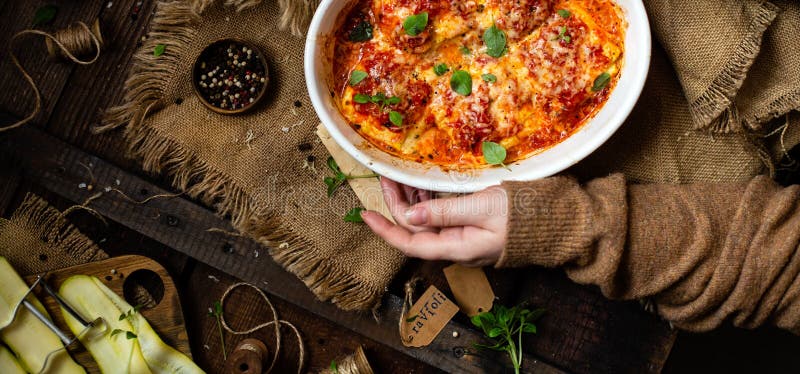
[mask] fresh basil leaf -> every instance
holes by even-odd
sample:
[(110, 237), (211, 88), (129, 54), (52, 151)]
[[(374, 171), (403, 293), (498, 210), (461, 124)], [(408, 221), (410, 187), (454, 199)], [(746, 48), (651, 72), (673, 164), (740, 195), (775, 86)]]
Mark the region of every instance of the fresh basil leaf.
[(118, 321), (122, 321), (128, 316), (124, 313), (123, 313), (119, 316)]
[(484, 158), (488, 164), (493, 165), (502, 165), (507, 157), (507, 152), (505, 148), (499, 144), (494, 142), (484, 141), (482, 144), (482, 149)]
[(483, 321), (480, 314), (473, 316), (470, 319), (471, 323), (475, 326), (478, 327), (482, 327), (483, 323)]
[(607, 86), (610, 81), (611, 77), (609, 73), (605, 72), (601, 74), (595, 79), (592, 87), (592, 91), (596, 92), (602, 90)]
[(564, 9), (561, 9), (557, 11), (557, 14), (563, 18), (569, 18), (571, 14), (568, 10)]
[(361, 212), (364, 211), (364, 208), (359, 207), (351, 209), (345, 216), (344, 219), (345, 222), (358, 223), (363, 223), (363, 220), (361, 216)]
[(341, 172), (339, 167), (337, 163), (333, 157), (329, 157), (326, 161), (326, 164), (329, 169), (335, 173), (339, 173)]
[(366, 78), (369, 76), (366, 72), (359, 70), (354, 70), (351, 74), (351, 76), (349, 82), (350, 86), (354, 86), (360, 83)]
[(496, 83), (497, 81), (497, 77), (493, 74), (484, 74), (480, 77), (486, 82), (492, 83)]
[(523, 332), (528, 333), (537, 333), (537, 329), (535, 325), (533, 324), (527, 323), (523, 325), (522, 330)]
[(372, 96), (371, 98), (371, 102), (377, 104), (383, 104), (386, 99), (387, 99), (386, 95), (382, 93), (378, 93), (378, 94)]
[(539, 308), (541, 309), (536, 309), (532, 311), (526, 316), (526, 320), (529, 322), (535, 321), (539, 319), (546, 311), (545, 309)]
[(499, 336), (503, 333), (503, 329), (499, 327), (495, 327), (490, 330), (489, 331), (487, 335), (491, 338), (494, 338)]
[(451, 89), (455, 92), (461, 95), (465, 96), (469, 96), (472, 92), (472, 79), (469, 73), (463, 70), (458, 70), (453, 73), (450, 81)]
[(509, 310), (505, 310), (498, 311), (497, 316), (498, 322), (502, 325), (506, 326), (510, 320), (510, 314)]
[(386, 100), (385, 103), (388, 105), (396, 105), (400, 103), (401, 101), (401, 99), (400, 98), (395, 96), (396, 97), (392, 97)]
[(434, 66), (434, 71), (437, 76), (441, 76), (445, 74), (449, 69), (447, 65), (443, 63), (441, 63)]
[(371, 99), (369, 95), (361, 94), (357, 94), (353, 97), (353, 101), (360, 104), (364, 104), (369, 103)]
[(110, 336), (112, 336), (112, 337), (120, 333), (124, 332), (123, 330), (119, 329), (115, 329), (111, 332)]
[(416, 36), (420, 34), (425, 28), (428, 24), (429, 18), (429, 14), (426, 12), (422, 12), (422, 13), (410, 16), (405, 19), (403, 23), (403, 27), (407, 35)]
[(342, 181), (338, 179), (336, 179), (332, 177), (325, 177), (324, 180), (325, 185), (326, 183), (327, 189), (327, 195), (328, 197), (332, 197), (335, 192), (339, 187), (342, 183)]
[(54, 19), (57, 13), (58, 9), (55, 5), (49, 4), (41, 7), (36, 10), (33, 21), (33, 26), (38, 26), (48, 24)]
[(373, 27), (370, 23), (366, 21), (362, 21), (354, 27), (351, 31), (349, 35), (349, 40), (353, 42), (363, 42), (371, 40), (373, 37)]
[(129, 340), (137, 338), (137, 335), (134, 333), (130, 331), (126, 331), (126, 338)]
[(465, 46), (461, 46), (460, 48), (459, 46), (459, 50), (462, 54), (463, 55), (470, 55), (471, 53), (471, 52), (469, 48)]
[(478, 349), (484, 349), (489, 350), (500, 351), (502, 352), (506, 351), (506, 346), (502, 343), (498, 343), (492, 346), (475, 343), (474, 342), (473, 346)]
[(483, 36), (484, 43), (487, 47), (487, 54), (493, 57), (498, 58), (503, 56), (507, 52), (506, 48), (507, 42), (507, 37), (505, 32), (497, 27), (495, 23), (490, 28), (486, 30)]
[(166, 50), (166, 46), (163, 44), (159, 44), (154, 47), (154, 56), (157, 57), (158, 57), (164, 54)]
[(403, 117), (400, 113), (395, 111), (391, 111), (389, 114), (389, 118), (391, 123), (398, 127), (402, 127), (403, 125)]

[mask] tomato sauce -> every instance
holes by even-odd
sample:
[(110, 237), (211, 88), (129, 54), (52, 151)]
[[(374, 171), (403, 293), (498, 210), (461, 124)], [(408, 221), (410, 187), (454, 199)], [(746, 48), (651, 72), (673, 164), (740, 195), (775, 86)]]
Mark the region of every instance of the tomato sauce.
[(335, 36), (333, 69), (336, 101), (342, 114), (362, 136), (378, 148), (404, 159), (455, 169), (483, 167), (487, 164), (482, 154), (483, 142), (497, 142), (507, 150), (507, 164), (530, 156), (562, 141), (578, 130), (602, 108), (616, 84), (623, 60), (625, 23), (621, 9), (611, 0), (476, 0), (461, 2), (438, 0), (359, 0), (342, 19)]

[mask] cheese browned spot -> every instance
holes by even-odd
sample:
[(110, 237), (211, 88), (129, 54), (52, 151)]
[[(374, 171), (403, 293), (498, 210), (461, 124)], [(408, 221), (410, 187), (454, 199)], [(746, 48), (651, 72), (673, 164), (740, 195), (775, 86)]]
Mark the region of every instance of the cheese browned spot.
[[(620, 8), (610, 0), (470, 0), (459, 2), (436, 0), (361, 0), (344, 19), (337, 32), (334, 56), (334, 80), (337, 88), (336, 99), (342, 114), (362, 136), (380, 149), (405, 159), (435, 164), (448, 169), (476, 168), (485, 165), (480, 145), (485, 141), (497, 142), (508, 150), (508, 162), (522, 159), (558, 143), (576, 131), (602, 107), (616, 83), (622, 62), (625, 24)], [(493, 24), (506, 34), (507, 52), (499, 58), (489, 57), (483, 35)], [(467, 97), (451, 89), (451, 77), (459, 69), (471, 75), (472, 91)], [(417, 35), (409, 35), (402, 26), (406, 17), (428, 12), (429, 24)], [(365, 21), (373, 27), (372, 40), (354, 43), (349, 37), (354, 27), (362, 27)], [(598, 91), (592, 90), (595, 79), (604, 72), (611, 75), (610, 83)], [(351, 87), (348, 79), (354, 70), (366, 71), (368, 77)], [(391, 111), (399, 113), (403, 119), (401, 127), (389, 119)], [(440, 76), (434, 72), (434, 65), (445, 64), (449, 70)], [(487, 81), (483, 75), (497, 77)]]

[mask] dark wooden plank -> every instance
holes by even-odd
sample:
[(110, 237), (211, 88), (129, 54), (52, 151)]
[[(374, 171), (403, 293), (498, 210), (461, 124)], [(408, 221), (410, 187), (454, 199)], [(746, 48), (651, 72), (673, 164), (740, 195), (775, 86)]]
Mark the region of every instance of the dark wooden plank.
[[(370, 339), (361, 336), (277, 298), (270, 298), (280, 317), (291, 322), (301, 331), (305, 346), (305, 372), (315, 372), (328, 367), (332, 361), (350, 354), (360, 345), (364, 347), (373, 368), (379, 373), (408, 373), (413, 372), (436, 373), (440, 371)], [(217, 301), (228, 287), (240, 280), (199, 263), (187, 284), (186, 293), (189, 299), (186, 303), (185, 313), (192, 315), (190, 328), (199, 338), (193, 339), (195, 358), (199, 364), (210, 372), (222, 372), (224, 361), (220, 346), (220, 335), (215, 319), (207, 315), (207, 308)], [(225, 315), (228, 322), (233, 328), (243, 330), (268, 321), (272, 315), (269, 308), (252, 289), (241, 288), (234, 291), (226, 301)], [(299, 353), (294, 334), (285, 326), (282, 330), (283, 339), (280, 356), (273, 373), (296, 373)], [(265, 328), (245, 336), (236, 336), (225, 332), (225, 344), (229, 355), (238, 342), (246, 337), (260, 339), (273, 353), (275, 348), (273, 328)]]
[(10, 215), (9, 207), (21, 181), (21, 176), (19, 168), (10, 164), (0, 168), (0, 216), (5, 216)]
[[(100, 19), (106, 43), (102, 55), (95, 64), (75, 69), (70, 76), (59, 100), (53, 111), (52, 119), (46, 130), (57, 137), (90, 153), (100, 155), (106, 160), (127, 170), (139, 170), (139, 164), (124, 157), (126, 152), (119, 152), (127, 147), (122, 136), (117, 132), (94, 135), (90, 129), (100, 122), (102, 111), (121, 102), (124, 94), (124, 84), (131, 66), (130, 62), (143, 37), (147, 34), (149, 23), (156, 5), (157, 1), (125, 0), (114, 0), (109, 7), (104, 7)], [(133, 10), (138, 5), (138, 12)]]
[[(51, 25), (36, 27), (49, 32), (64, 28), (76, 21), (91, 22), (97, 17), (105, 2), (101, 0), (92, 0), (72, 2), (57, 2), (42, 0), (34, 1), (8, 1), (2, 9), (2, 22), (0, 22), (0, 39), (7, 43), (13, 35), (22, 30), (31, 28), (35, 12), (43, 5), (54, 4), (58, 7), (58, 12)], [(34, 119), (33, 123), (46, 123), (71, 72), (75, 68), (75, 64), (58, 61), (49, 61), (43, 39), (39, 36), (25, 36), (16, 49), (18, 58), (36, 82), (42, 96), (42, 113)], [(12, 63), (5, 52), (0, 62), (0, 76), (5, 77), (0, 83), (0, 104), (0, 109), (21, 118), (25, 117), (32, 111), (35, 99), (31, 90), (21, 74)]]
[[(465, 355), (472, 343), (481, 339), (474, 330), (453, 321), (446, 327), (446, 331), (457, 331), (460, 337), (456, 339), (449, 334), (441, 334), (427, 349), (410, 349), (401, 345), (397, 333), (396, 322), (399, 318), (401, 299), (388, 294), (380, 310), (381, 322), (377, 322), (369, 315), (342, 311), (331, 304), (321, 302), (295, 277), (287, 273), (266, 255), (265, 249), (248, 239), (207, 231), (212, 228), (230, 230), (230, 224), (209, 211), (184, 198), (169, 198), (153, 200), (146, 204), (137, 204), (115, 193), (107, 193), (92, 203), (92, 207), (108, 217), (175, 249), (226, 272), (261, 286), (274, 295), (296, 304), (313, 313), (321, 316), (374, 340), (379, 341), (405, 354), (449, 371), (468, 372), (481, 372), (498, 370), (507, 365), (506, 358), (497, 354)], [(121, 181), (119, 188), (134, 198), (139, 199), (168, 192), (112, 166), (98, 158), (84, 153), (32, 128), (25, 128), (0, 140), (0, 150), (13, 152), (25, 168), (27, 177), (73, 201), (83, 201), (93, 193), (78, 187), (80, 183), (94, 182), (95, 192), (114, 185), (117, 178)], [(525, 361), (525, 370), (540, 372), (561, 372), (557, 368), (529, 356)], [(82, 165), (88, 165), (93, 171), (90, 175)]]
[(677, 333), (658, 317), (645, 311), (638, 302), (619, 302), (606, 299), (596, 287), (581, 286), (572, 282), (559, 270), (550, 270), (532, 267), (525, 270), (526, 276), (515, 288), (520, 291), (516, 298), (507, 300), (511, 304), (525, 303), (548, 310), (538, 323), (538, 335), (527, 340), (525, 352), (562, 364), (573, 372), (585, 373), (659, 373), (669, 355)]

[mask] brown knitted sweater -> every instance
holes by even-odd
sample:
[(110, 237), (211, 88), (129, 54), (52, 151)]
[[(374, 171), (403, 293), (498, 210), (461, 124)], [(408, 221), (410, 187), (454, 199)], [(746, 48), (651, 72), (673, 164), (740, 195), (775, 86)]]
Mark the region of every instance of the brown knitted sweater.
[(571, 279), (579, 283), (598, 285), (606, 297), (622, 299), (650, 298), (656, 305), (659, 314), (682, 329), (703, 331), (715, 328), (727, 320), (740, 327), (752, 328), (769, 322), (800, 335), (800, 250), (800, 186), (782, 188), (767, 177), (757, 177), (745, 184), (645, 185), (627, 185), (623, 175), (612, 175), (581, 186), (572, 178), (558, 177), (532, 182), (508, 182), (503, 185), (509, 193), (510, 220), (507, 245), (496, 267), (535, 265), (551, 267), (563, 266)]

